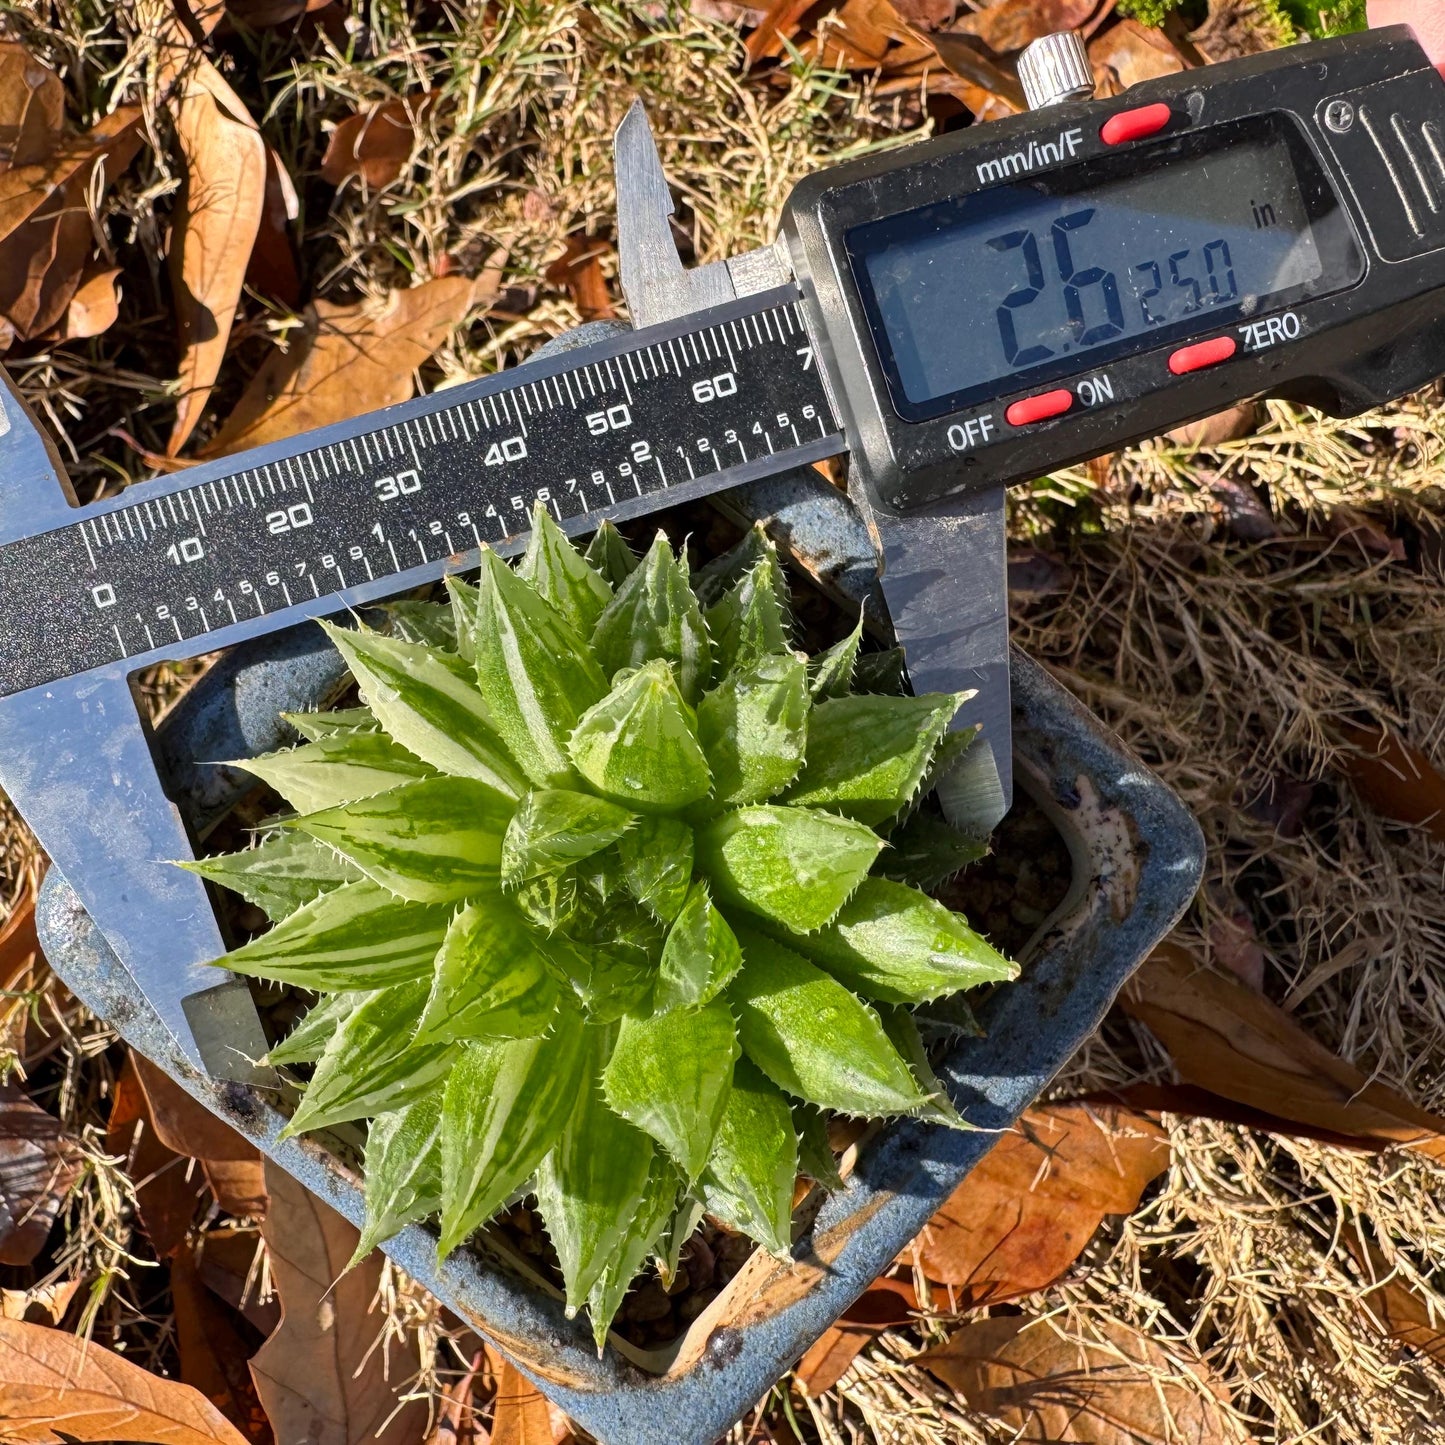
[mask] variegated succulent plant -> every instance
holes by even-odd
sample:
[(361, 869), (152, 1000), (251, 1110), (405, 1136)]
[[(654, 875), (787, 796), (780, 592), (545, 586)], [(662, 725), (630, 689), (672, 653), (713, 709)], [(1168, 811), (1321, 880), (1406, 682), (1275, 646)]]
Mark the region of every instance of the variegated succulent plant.
[(640, 563), (610, 525), (580, 554), (542, 508), (519, 568), (486, 551), (476, 586), (452, 579), (448, 604), (402, 604), (389, 632), (327, 628), (357, 681), (364, 706), (290, 717), (307, 742), (245, 764), (294, 807), (253, 849), (191, 865), (261, 907), (275, 926), (218, 962), (228, 969), (318, 992), (320, 1000), (269, 1056), (276, 1065), (314, 1064), (289, 1133), (366, 1118), (364, 1253), (408, 1223), (439, 1213), (443, 1255), (516, 1199), (532, 1194), (558, 1256), (570, 1311), (587, 1304), (599, 1346), (630, 1282), (651, 1254), (667, 1276), (703, 1210), (775, 1252), (787, 1252), (796, 1175), (831, 1181), (823, 1112), (958, 1120), (931, 1071), (910, 1009), (1017, 971), (956, 914), (909, 883), (956, 870), (969, 847), (916, 805), (960, 743), (948, 729), (962, 696), (854, 693), (862, 628), (811, 660), (794, 649), (788, 590), (775, 553), (759, 531), (695, 577), (661, 534)]

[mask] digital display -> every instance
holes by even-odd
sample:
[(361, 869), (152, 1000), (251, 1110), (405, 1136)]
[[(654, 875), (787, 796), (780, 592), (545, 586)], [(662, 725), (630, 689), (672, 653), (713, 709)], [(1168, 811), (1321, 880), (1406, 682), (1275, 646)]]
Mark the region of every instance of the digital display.
[(886, 368), (896, 408), (908, 420), (924, 420), (986, 396), (1078, 370), (1347, 284), (1360, 265), (1346, 224), (1311, 156), (1302, 157), (1278, 124), (1256, 124), (1208, 146), (1145, 148), (945, 201), (851, 229), (845, 241)]

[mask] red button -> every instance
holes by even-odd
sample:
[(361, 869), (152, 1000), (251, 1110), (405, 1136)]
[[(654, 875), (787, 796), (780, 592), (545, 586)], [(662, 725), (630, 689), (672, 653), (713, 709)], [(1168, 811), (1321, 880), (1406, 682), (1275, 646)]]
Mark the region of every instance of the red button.
[(1006, 420), (1013, 426), (1022, 426), (1048, 419), (1067, 412), (1073, 404), (1073, 395), (1068, 389), (1058, 389), (1022, 399), (1011, 404), (1006, 411)]
[(1180, 375), (1206, 368), (1220, 363), (1232, 357), (1238, 349), (1236, 340), (1228, 336), (1221, 336), (1181, 348), (1172, 353), (1167, 364), (1172, 374)]
[(1116, 145), (1140, 139), (1156, 133), (1167, 125), (1171, 117), (1171, 111), (1169, 105), (1161, 102), (1117, 113), (1104, 123), (1100, 132), (1101, 139), (1108, 145)]

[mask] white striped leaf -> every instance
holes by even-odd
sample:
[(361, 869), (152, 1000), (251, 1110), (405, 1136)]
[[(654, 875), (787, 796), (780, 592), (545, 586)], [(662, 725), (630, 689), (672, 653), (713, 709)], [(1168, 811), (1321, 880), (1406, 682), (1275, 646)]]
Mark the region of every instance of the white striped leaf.
[(617, 851), (622, 880), (635, 899), (663, 922), (670, 922), (682, 907), (686, 899), (692, 876), (694, 860), (694, 842), (691, 828), (679, 819), (662, 816), (643, 816), (619, 839)]
[(698, 705), (698, 735), (715, 783), (709, 804), (714, 810), (763, 801), (780, 792), (794, 779), (804, 760), (810, 702), (806, 664), (794, 654), (786, 653), (766, 656), (745, 667), (735, 669)]
[(324, 995), (307, 1012), (291, 1031), (266, 1054), (264, 1062), (274, 1066), (316, 1061), (322, 1054), (333, 1035), (355, 1009), (372, 996), (372, 992), (339, 992)]
[(627, 1219), (624, 1233), (589, 1294), (588, 1305), (594, 1339), (600, 1351), (603, 1347), (610, 1326), (631, 1284), (649, 1254), (657, 1247), (675, 1214), (681, 1182), (675, 1167), (662, 1150), (654, 1153), (646, 1188), (638, 1206)]
[(658, 1014), (677, 1007), (691, 1007), (711, 1001), (727, 984), (741, 967), (741, 950), (729, 925), (712, 903), (706, 881), (699, 880), (692, 885), (684, 905), (670, 929), (663, 947), (653, 999), (653, 1010)]
[(335, 734), (317, 741), (237, 763), (272, 787), (299, 813), (315, 812), (384, 792), (410, 781), (437, 775), (434, 770), (379, 731), (357, 731)]
[(281, 717), (293, 727), (305, 740), (314, 742), (330, 736), (358, 731), (376, 731), (381, 727), (371, 709), (362, 705), (353, 708), (324, 711), (282, 712)]
[(532, 529), (526, 552), (518, 568), (519, 574), (532, 583), (539, 595), (551, 604), (582, 637), (590, 636), (599, 616), (612, 599), (612, 589), (576, 548), (554, 520), (545, 503), (537, 501), (533, 508)]
[(501, 867), (503, 883), (511, 888), (547, 872), (587, 858), (612, 844), (625, 832), (635, 815), (618, 805), (589, 794), (569, 790), (541, 789), (525, 794), (504, 835)]
[(435, 1083), (405, 1108), (380, 1114), (370, 1123), (364, 1158), (365, 1222), (348, 1268), (362, 1261), (377, 1245), (393, 1237), (408, 1224), (427, 1218), (441, 1207), (440, 1123), (444, 1084)]
[(305, 835), (283, 830), (244, 852), (182, 862), (179, 866), (232, 890), (263, 911), (274, 922), (284, 918), (323, 893), (362, 876), (359, 870), (328, 847)]
[(467, 664), (475, 664), (474, 640), (478, 599), (477, 589), (457, 576), (451, 575), (444, 579), (456, 638), (456, 652)]
[(383, 604), (389, 623), (388, 634), (403, 641), (453, 653), (457, 652), (457, 641), (451, 609), (445, 604), (406, 599)]

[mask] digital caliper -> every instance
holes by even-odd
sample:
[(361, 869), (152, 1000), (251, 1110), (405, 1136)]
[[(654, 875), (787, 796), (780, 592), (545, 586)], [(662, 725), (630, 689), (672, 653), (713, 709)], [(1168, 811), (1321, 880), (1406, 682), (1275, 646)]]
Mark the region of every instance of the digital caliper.
[(1349, 415), (1417, 387), (1445, 371), (1445, 85), (1405, 28), (1309, 44), (1149, 82), (1097, 102), (1081, 41), (1067, 34), (1035, 42), (1020, 64), (1033, 112), (832, 168), (796, 187), (775, 246), (687, 271), (670, 235), (671, 200), (644, 115), (635, 106), (617, 133), (620, 277), (636, 329), (412, 402), (127, 489), (122, 495), (76, 510), (59, 459), (12, 386), (0, 394), (0, 785), (12, 797), (182, 1048), (215, 1075), (245, 1077), (266, 1047), (247, 990), (207, 966), (225, 947), (202, 881), (170, 865), (192, 847), (162, 787), (127, 677), (144, 664), (188, 657), (396, 593), (475, 563), (481, 545), (518, 550), (538, 500), (576, 533), (846, 451), (850, 492), (879, 542), (884, 596), (916, 690), (978, 689), (959, 720), (982, 731), (944, 787), (944, 806), (959, 825), (987, 832), (1011, 800), (1003, 488), (1254, 396), (1277, 395)]

